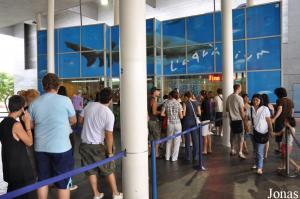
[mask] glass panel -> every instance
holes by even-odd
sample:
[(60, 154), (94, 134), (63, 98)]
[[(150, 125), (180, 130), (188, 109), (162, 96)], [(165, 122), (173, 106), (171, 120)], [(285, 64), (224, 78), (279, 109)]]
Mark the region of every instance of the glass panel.
[[(198, 97), (201, 90), (212, 91), (215, 95), (218, 88), (222, 88), (222, 79), (216, 80), (210, 78), (211, 74), (206, 74), (208, 75), (204, 75), (182, 76), (178, 76), (164, 77), (164, 93), (162, 94), (167, 94), (172, 90), (175, 88), (178, 88), (181, 95), (190, 90), (197, 97)], [(241, 83), (243, 89), (246, 88), (246, 84), (245, 77), (243, 73), (237, 73), (235, 74), (236, 76), (235, 83)], [(218, 74), (220, 75), (218, 76), (222, 78), (222, 74)]]
[(185, 20), (183, 17), (182, 19), (178, 19), (174, 20), (166, 21), (163, 22), (163, 43), (164, 47), (170, 47), (181, 46), (185, 45)]
[(105, 24), (106, 30), (106, 50), (109, 51), (110, 49), (110, 27), (106, 25)]
[(238, 39), (242, 39), (245, 38), (245, 9), (236, 9), (238, 10), (233, 10), (233, 38), (234, 40)]
[[(37, 73), (38, 79), (42, 79), (47, 73), (47, 55), (40, 55), (38, 56), (38, 60)], [(55, 54), (55, 74), (59, 75), (58, 72), (59, 72), (58, 69), (58, 54)]]
[(155, 75), (154, 74), (154, 49), (152, 48), (147, 48), (147, 76)]
[[(38, 41), (37, 40), (38, 55), (45, 54), (47, 54), (47, 31), (45, 30), (41, 30), (43, 31), (38, 31), (37, 35)], [(55, 53), (58, 53), (58, 30), (55, 30)]]
[(190, 45), (201, 43), (208, 43), (213, 41), (213, 15), (211, 14), (207, 14), (205, 15), (195, 16), (187, 18), (187, 43)]
[(80, 53), (72, 53), (68, 54), (61, 54), (59, 58), (60, 58), (60, 77), (63, 78), (80, 77)]
[(99, 25), (91, 25), (82, 27), (82, 47), (82, 51), (90, 51), (103, 50), (104, 46), (104, 40), (103, 25), (101, 24), (97, 24)]
[(162, 66), (161, 62), (162, 60), (161, 53), (161, 49), (159, 48), (157, 48), (156, 64), (156, 75), (160, 76), (161, 75), (163, 74), (162, 70)]
[(268, 94), (269, 98), (270, 98), (270, 102), (275, 103), (277, 98), (274, 94), (274, 90), (279, 87), (280, 87), (281, 83), (281, 72), (279, 71), (270, 71), (268, 72), (248, 72), (248, 90), (250, 100), (252, 96), (252, 95), (256, 93), (260, 93), (261, 94), (263, 93)]
[(160, 47), (161, 45), (161, 22), (158, 20), (156, 20), (156, 42), (157, 44), (156, 45)]
[(82, 67), (82, 77), (91, 77), (104, 76), (104, 52), (101, 52), (95, 51), (93, 52), (83, 52), (81, 53)]
[(300, 99), (299, 101), (300, 97), (300, 84), (294, 84), (293, 89), (293, 99), (295, 110), (295, 115), (296, 117), (300, 117)]
[(248, 59), (247, 57), (248, 65), (248, 70), (252, 70), (273, 69), (280, 69), (281, 63), (281, 44), (280, 37), (276, 37), (278, 38), (270, 38), (262, 39), (248, 40)]
[(248, 38), (276, 35), (280, 35), (280, 3), (276, 3), (272, 4), (269, 4), (261, 6), (258, 6), (247, 8), (247, 34)]
[(111, 28), (111, 47), (112, 51), (118, 51), (119, 49), (119, 26), (114, 26), (112, 27)]
[(110, 77), (110, 52), (106, 52), (106, 76), (109, 77)]
[(154, 34), (153, 36), (154, 30), (154, 19), (149, 19), (147, 20), (146, 21), (146, 35), (147, 43), (147, 47), (153, 46), (154, 44)]
[(120, 77), (120, 69), (119, 56), (119, 52), (112, 52), (112, 77)]
[(80, 51), (80, 28), (78, 27), (74, 27), (70, 28), (64, 28), (59, 30), (59, 45), (60, 53), (79, 51)]
[[(245, 10), (243, 9), (235, 9), (237, 10), (233, 10), (233, 39), (235, 40), (245, 38)], [(221, 14), (220, 12), (216, 12), (215, 21), (216, 40), (218, 42), (222, 41), (222, 29)]]
[(182, 47), (178, 48), (174, 48), (164, 49), (163, 56), (164, 71), (164, 75), (181, 74), (185, 74), (186, 72), (186, 55), (185, 57), (186, 52), (186, 48), (185, 47)]
[(188, 65), (187, 69), (189, 74), (192, 73), (212, 73), (214, 70), (214, 63), (213, 48), (213, 44), (210, 44), (206, 45), (202, 45), (192, 46), (187, 48), (187, 53)]
[[(245, 41), (234, 41), (233, 44), (233, 55), (234, 67), (234, 71), (244, 71), (245, 69)], [(222, 72), (222, 45), (221, 43), (217, 43), (216, 46), (216, 72)]]
[(44, 90), (42, 84), (42, 80), (40, 79), (38, 79), (38, 90), (40, 94), (40, 95), (44, 93)]

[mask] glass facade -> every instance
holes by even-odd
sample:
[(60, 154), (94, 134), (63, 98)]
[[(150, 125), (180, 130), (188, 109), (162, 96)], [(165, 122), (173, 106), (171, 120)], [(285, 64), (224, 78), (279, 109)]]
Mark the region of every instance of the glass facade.
[[(148, 19), (146, 23), (147, 45), (147, 74), (150, 79), (156, 76), (156, 85), (163, 85), (167, 90), (175, 85), (180, 88), (179, 82), (183, 83), (180, 90), (192, 89), (197, 95), (201, 89), (216, 90), (217, 86), (221, 86), (220, 82), (210, 81), (209, 77), (222, 73), (222, 58), (221, 13), (218, 12), (164, 21), (160, 21), (156, 19)], [(280, 3), (272, 3), (246, 8), (233, 9), (233, 51), (234, 71), (236, 75), (236, 80), (241, 80), (245, 89), (250, 95), (256, 92), (268, 91), (268, 94), (281, 84), (281, 58)], [(119, 56), (120, 42), (119, 26), (108, 27), (105, 23), (90, 26), (63, 28), (55, 31), (55, 71), (62, 78), (95, 78), (104, 77), (104, 68), (106, 68), (106, 76), (115, 79), (119, 79), (121, 69)], [(40, 81), (46, 72), (47, 66), (46, 56), (47, 52), (46, 31), (38, 31), (38, 77)], [(271, 77), (273, 81), (268, 81), (266, 85), (255, 82), (259, 79), (266, 82), (266, 77)], [(273, 103), (275, 98), (271, 96)]]

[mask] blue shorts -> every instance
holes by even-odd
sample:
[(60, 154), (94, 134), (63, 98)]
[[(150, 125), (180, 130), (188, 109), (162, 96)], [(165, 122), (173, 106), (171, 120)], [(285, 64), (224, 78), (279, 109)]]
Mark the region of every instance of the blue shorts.
[[(38, 181), (40, 181), (71, 171), (74, 167), (74, 161), (72, 153), (72, 150), (69, 150), (69, 151), (61, 153), (55, 153), (39, 152), (35, 152), (36, 163), (37, 169)], [(67, 189), (71, 186), (72, 182), (70, 177), (61, 181), (56, 182), (55, 185), (58, 189)]]

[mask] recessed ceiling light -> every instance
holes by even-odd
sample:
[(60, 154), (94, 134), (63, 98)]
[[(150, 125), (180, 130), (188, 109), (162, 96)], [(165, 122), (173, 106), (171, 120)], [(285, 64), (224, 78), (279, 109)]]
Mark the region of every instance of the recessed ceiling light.
[(101, 5), (106, 6), (108, 5), (108, 0), (101, 0), (100, 3), (101, 1)]

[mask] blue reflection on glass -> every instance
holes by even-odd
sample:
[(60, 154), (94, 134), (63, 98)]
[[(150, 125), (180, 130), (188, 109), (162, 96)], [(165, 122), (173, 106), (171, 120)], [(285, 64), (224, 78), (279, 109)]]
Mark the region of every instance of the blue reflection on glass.
[(114, 26), (112, 27), (111, 28), (111, 43), (112, 41), (111, 45), (112, 51), (118, 51), (119, 49), (119, 26)]
[(102, 52), (95, 51), (93, 52), (83, 52), (81, 53), (82, 67), (82, 77), (91, 77), (104, 76), (104, 53)]
[(162, 66), (161, 62), (162, 60), (161, 53), (161, 49), (159, 48), (157, 48), (156, 64), (156, 75), (161, 76), (163, 74), (162, 70)]
[(160, 21), (156, 19), (156, 42), (157, 44), (155, 45), (160, 46), (161, 44), (161, 22)]
[(252, 70), (273, 69), (280, 69), (281, 63), (281, 49), (281, 42), (280, 37), (275, 37), (277, 38), (256, 39), (252, 40), (248, 40), (248, 55), (247, 59), (248, 63), (248, 70)]
[(181, 19), (180, 19), (165, 21), (163, 23), (163, 41), (164, 47), (172, 47), (185, 45), (185, 19), (183, 18)]
[(247, 36), (251, 38), (256, 37), (269, 36), (276, 35), (280, 35), (280, 5), (279, 3), (275, 3), (273, 4), (269, 4), (261, 6), (258, 6), (247, 8)]
[(152, 48), (147, 48), (147, 76), (155, 75), (154, 74), (154, 49)]
[(103, 24), (98, 24), (96, 25), (83, 26), (82, 29), (82, 51), (90, 51), (99, 50), (103, 50), (104, 44), (104, 37), (103, 28)]
[(235, 9), (237, 10), (233, 10), (233, 39), (241, 39), (245, 38), (245, 9)]
[(109, 52), (110, 48), (110, 27), (106, 25), (105, 24), (106, 30), (106, 50), (108, 50)]
[(110, 77), (110, 54), (108, 51), (106, 54), (106, 76), (109, 77)]
[(213, 15), (211, 14), (207, 14), (203, 15), (190, 17), (187, 18), (187, 43), (190, 45), (201, 43), (208, 43), (213, 41)]
[(296, 117), (300, 117), (300, 99), (299, 101), (300, 97), (300, 84), (294, 84), (293, 89), (293, 100), (295, 108), (295, 115)]
[[(243, 9), (235, 9), (237, 10), (233, 10), (233, 39), (235, 40), (245, 38), (245, 10)], [(216, 40), (218, 42), (222, 41), (222, 29), (221, 14), (220, 12), (216, 12), (215, 21)]]
[(112, 52), (112, 77), (120, 77), (120, 69), (119, 56), (119, 52)]
[(248, 72), (248, 89), (249, 97), (251, 98), (253, 94), (258, 93), (262, 94), (263, 93), (268, 94), (269, 98), (272, 103), (276, 102), (276, 97), (274, 94), (274, 89), (280, 87), (281, 83), (281, 76), (280, 71), (271, 71), (267, 72)]
[(181, 74), (186, 74), (186, 67), (185, 52), (185, 48), (181, 47), (182, 48), (176, 48), (164, 49), (164, 54), (163, 52), (164, 60), (163, 58), (164, 70), (164, 75)]
[(188, 61), (187, 66), (188, 64), (187, 70), (189, 74), (196, 73), (209, 73), (214, 72), (214, 63), (213, 44), (210, 44), (206, 45), (201, 45), (188, 47), (187, 52)]
[(59, 43), (60, 53), (81, 51), (80, 50), (80, 28), (78, 27), (73, 27), (69, 28), (64, 28), (59, 30)]
[[(42, 79), (47, 73), (47, 55), (38, 55), (37, 69), (37, 73), (38, 79)], [(59, 73), (58, 68), (58, 56), (60, 55), (56, 54), (55, 55), (55, 74), (59, 76), (58, 71)]]
[[(47, 54), (47, 31), (45, 30), (41, 30), (43, 31), (38, 31), (37, 36), (37, 48), (38, 50), (37, 54), (39, 55), (43, 54)], [(55, 30), (54, 36), (55, 38), (55, 53), (58, 53), (58, 30)]]
[(146, 22), (146, 35), (147, 43), (147, 47), (153, 46), (154, 42), (153, 33), (154, 35), (154, 19), (147, 19)]
[(61, 54), (59, 58), (60, 60), (60, 77), (65, 78), (75, 78), (80, 77), (80, 53), (70, 53), (68, 54)]
[(41, 96), (41, 94), (44, 94), (44, 90), (42, 84), (42, 80), (40, 79), (38, 79), (38, 90)]
[[(245, 69), (246, 62), (245, 55), (245, 41), (234, 41), (233, 44), (233, 57), (234, 67), (234, 71), (244, 71)], [(216, 72), (222, 72), (222, 45), (221, 43), (217, 43), (216, 46)]]

